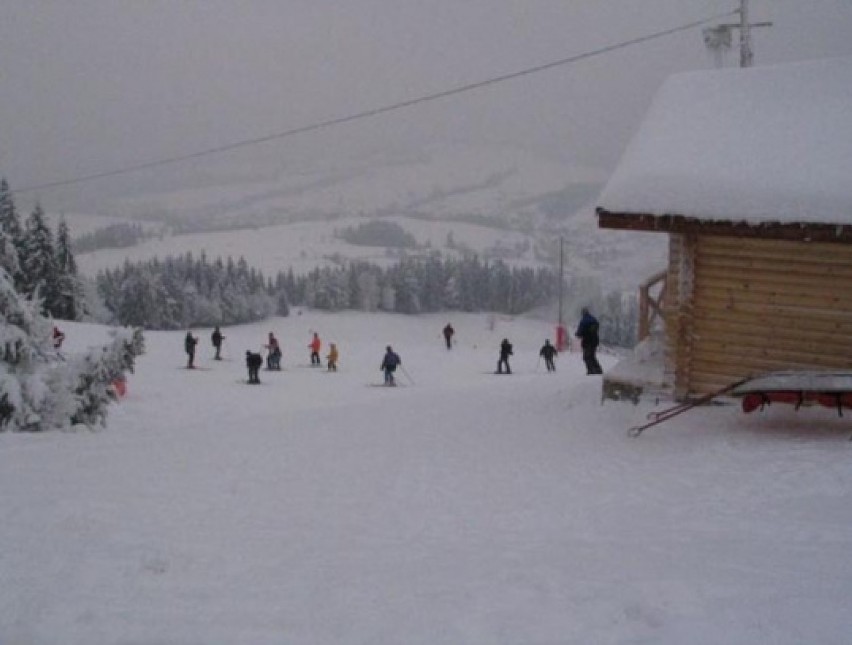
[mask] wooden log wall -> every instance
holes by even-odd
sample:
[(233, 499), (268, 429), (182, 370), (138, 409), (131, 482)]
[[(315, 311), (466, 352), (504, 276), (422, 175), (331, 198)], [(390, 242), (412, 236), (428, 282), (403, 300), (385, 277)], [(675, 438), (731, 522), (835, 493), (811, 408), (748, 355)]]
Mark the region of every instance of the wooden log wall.
[(679, 396), (708, 393), (746, 376), (769, 371), (792, 369), (827, 369), (852, 370), (852, 245), (844, 244), (764, 240), (717, 236), (699, 236), (691, 251), (694, 255), (693, 293), (678, 304), (679, 323), (673, 343), (676, 392)]
[(667, 339), (664, 374), (665, 382), (673, 385), (676, 398), (681, 399), (688, 395), (688, 377), (690, 369), (692, 353), (692, 338), (695, 250), (696, 236), (687, 234), (671, 233), (669, 239), (669, 262), (664, 309)]

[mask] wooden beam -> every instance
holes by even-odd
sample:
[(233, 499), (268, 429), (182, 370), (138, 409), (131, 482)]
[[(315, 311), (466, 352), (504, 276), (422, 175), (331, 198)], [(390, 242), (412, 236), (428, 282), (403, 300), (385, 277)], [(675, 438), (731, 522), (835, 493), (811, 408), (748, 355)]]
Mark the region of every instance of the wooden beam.
[(599, 228), (639, 231), (679, 233), (699, 235), (707, 235), (809, 242), (824, 242), (852, 244), (852, 224), (763, 222), (755, 223), (709, 220), (679, 215), (657, 215), (637, 213), (614, 213), (599, 207), (596, 210)]

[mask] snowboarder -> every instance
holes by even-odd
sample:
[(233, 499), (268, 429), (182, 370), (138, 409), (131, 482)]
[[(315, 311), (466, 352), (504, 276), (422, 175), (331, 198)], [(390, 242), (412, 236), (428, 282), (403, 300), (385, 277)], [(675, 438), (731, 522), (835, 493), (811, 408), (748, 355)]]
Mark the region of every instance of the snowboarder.
[(330, 347), (329, 352), (327, 356), (327, 367), (328, 371), (337, 371), (338, 350), (335, 343), (330, 343)]
[(395, 386), (394, 372), (401, 363), (401, 357), (393, 351), (391, 346), (387, 346), (385, 355), (381, 364), (380, 368), (384, 373), (384, 385), (389, 386)]
[(63, 341), (64, 341), (65, 335), (57, 326), (54, 325), (52, 335), (53, 341), (53, 345), (55, 349), (60, 349)]
[(596, 350), (599, 344), (599, 338), (598, 333), (599, 325), (598, 321), (590, 312), (588, 308), (583, 307), (581, 311), (582, 315), (581, 319), (576, 331), (575, 336), (581, 340), (581, 345), (583, 352), (583, 359), (585, 363), (587, 371), (587, 375), (602, 374), (602, 368), (596, 358)]
[(311, 351), (310, 357), (312, 366), (316, 365), (317, 366), (321, 365), (320, 355), (321, 343), (318, 333), (314, 332), (312, 341), (308, 346)]
[(271, 331), (268, 336), (268, 342), (266, 347), (268, 351), (267, 360), (267, 370), (280, 370), (281, 368), (280, 363), (282, 354), (279, 343), (277, 339)]
[(216, 326), (213, 331), (211, 335), (211, 342), (215, 349), (215, 353), (214, 360), (221, 360), (221, 353), (222, 343), (225, 337), (221, 333), (219, 326)]
[(548, 372), (555, 371), (554, 356), (558, 353), (555, 347), (550, 343), (549, 339), (546, 339), (540, 351), (540, 356), (544, 358), (545, 364)]
[(187, 331), (185, 339), (185, 351), (188, 357), (187, 368), (191, 369), (195, 367), (194, 365), (195, 347), (198, 342), (198, 338), (192, 335), (191, 331)]
[(263, 358), (261, 354), (252, 352), (249, 350), (246, 351), (246, 363), (248, 370), (248, 384), (260, 384), (259, 375), (259, 370), (263, 363)]
[(454, 334), (454, 330), (452, 326), (448, 323), (443, 330), (443, 335), (445, 339), (447, 348), (449, 351), (452, 347), (452, 339)]
[(508, 340), (504, 338), (500, 346), (500, 356), (498, 362), (497, 371), (498, 375), (503, 373), (503, 367), (505, 364), (506, 372), (507, 374), (511, 374), (511, 371), (508, 359), (513, 353), (512, 345)]

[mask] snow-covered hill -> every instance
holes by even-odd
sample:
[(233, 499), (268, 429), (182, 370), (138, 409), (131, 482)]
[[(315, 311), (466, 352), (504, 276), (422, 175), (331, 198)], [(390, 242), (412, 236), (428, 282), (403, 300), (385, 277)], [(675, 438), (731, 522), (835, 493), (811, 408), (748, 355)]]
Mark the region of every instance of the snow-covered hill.
[(581, 167), (519, 147), (457, 145), (437, 145), (414, 152), (376, 155), (354, 159), (332, 158), (298, 167), (288, 167), (276, 178), (259, 182), (224, 182), (214, 186), (127, 199), (115, 205), (120, 214), (133, 217), (141, 215), (155, 216), (190, 228), (207, 229), (248, 225), (261, 225), (352, 216), (418, 215), (436, 219), (476, 218), (534, 226), (541, 218), (564, 219), (593, 198), (607, 177), (599, 171)]
[[(499, 257), (524, 266), (557, 266), (559, 238), (563, 238), (567, 276), (595, 276), (605, 289), (634, 289), (646, 277), (660, 270), (665, 264), (665, 237), (598, 230), (592, 206), (603, 178), (599, 173), (515, 147), (435, 146), (415, 154), (333, 160), (297, 170), (265, 182), (224, 182), (211, 186), (128, 199), (117, 204), (113, 216), (166, 223), (184, 233), (148, 240), (134, 249), (106, 249), (77, 257), (84, 274), (119, 265), (128, 257), (131, 261), (202, 251), (210, 257), (241, 256), (268, 274), (292, 268), (297, 272), (358, 258), (384, 264), (395, 260), (396, 254), (382, 247), (364, 247), (345, 243), (334, 232), (376, 217), (395, 222), (416, 238), (420, 254), (437, 251), (449, 256), (471, 250), (487, 258)], [(76, 234), (76, 216), (69, 215), (69, 225)], [(84, 230), (90, 230), (92, 218), (82, 219)]]
[[(744, 416), (735, 406), (698, 409), (631, 440), (625, 428), (644, 420), (652, 405), (600, 404), (600, 379), (585, 376), (578, 353), (560, 355), (554, 375), (541, 370), (536, 351), (552, 328), (532, 318), (498, 319), (492, 330), (485, 315), (452, 315), (459, 343), (447, 352), (440, 333), (448, 317), (309, 313), (226, 330), (226, 361), (213, 362), (208, 329), (200, 333), (199, 370), (185, 371), (181, 332), (151, 332), (125, 399), (113, 408), (105, 431), (0, 435), (0, 643), (112, 645), (116, 643), (294, 644), (407, 643), (654, 643), (660, 645), (846, 643), (852, 626), (847, 600), (852, 590), (852, 471), (848, 468), (849, 423), (831, 410), (773, 407), (764, 415)], [(283, 342), (285, 372), (261, 372), (262, 386), (244, 385), (243, 351), (258, 347), (271, 329)], [(341, 347), (340, 372), (306, 367), (311, 330)], [(388, 342), (402, 355), (401, 388), (369, 387), (381, 380), (378, 364)], [(75, 352), (106, 337), (101, 327), (68, 323), (67, 352)], [(491, 375), (503, 336), (515, 342), (512, 377)]]

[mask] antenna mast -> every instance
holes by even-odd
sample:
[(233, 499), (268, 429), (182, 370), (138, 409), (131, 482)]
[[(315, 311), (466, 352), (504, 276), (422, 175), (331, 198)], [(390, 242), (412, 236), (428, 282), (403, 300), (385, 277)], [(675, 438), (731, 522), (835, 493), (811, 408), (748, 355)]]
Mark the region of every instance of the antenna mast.
[(749, 0), (740, 0), (740, 7), (737, 11), (740, 16), (740, 22), (736, 24), (722, 24), (704, 29), (703, 34), (705, 45), (713, 52), (717, 67), (721, 67), (723, 53), (731, 48), (732, 40), (731, 32), (735, 29), (739, 29), (740, 68), (751, 67), (753, 63), (753, 54), (751, 34), (751, 29), (757, 27), (767, 27), (772, 26), (772, 22), (749, 23)]

